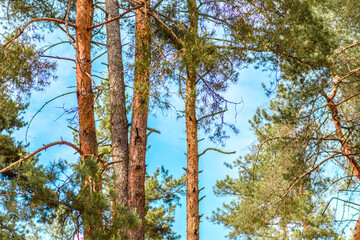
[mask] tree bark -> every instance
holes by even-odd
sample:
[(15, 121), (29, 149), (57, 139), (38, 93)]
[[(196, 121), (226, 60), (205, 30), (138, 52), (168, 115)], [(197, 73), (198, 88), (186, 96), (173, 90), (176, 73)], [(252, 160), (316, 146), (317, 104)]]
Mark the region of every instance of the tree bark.
[[(128, 201), (128, 186), (129, 156), (128, 133), (128, 122), (126, 114), (126, 108), (125, 87), (122, 56), (122, 49), (120, 29), (120, 25), (119, 21), (114, 21), (106, 24), (107, 40), (109, 81), (111, 120), (112, 153), (112, 159), (115, 164), (113, 165), (115, 173), (117, 176), (115, 180), (116, 197), (115, 202), (119, 204), (127, 205)], [(119, 14), (119, 7), (118, 0), (106, 0), (105, 3), (107, 14), (108, 12), (107, 19), (116, 18)]]
[[(77, 90), (78, 111), (79, 119), (79, 134), (80, 148), (83, 153), (81, 157), (81, 161), (85, 161), (88, 158), (97, 157), (98, 151), (96, 132), (94, 113), (94, 94), (92, 90), (91, 69), (91, 39), (92, 31), (88, 28), (92, 25), (94, 8), (93, 9), (92, 0), (77, 0), (76, 5), (76, 68)], [(101, 211), (97, 211), (97, 216), (90, 218), (88, 217), (86, 211), (83, 216), (84, 232), (84, 239), (96, 239), (94, 237), (101, 227), (102, 220)], [(89, 178), (83, 179), (83, 189), (90, 186), (91, 191), (101, 191), (101, 178), (97, 177), (94, 181)], [(91, 205), (91, 203), (84, 202), (84, 206)], [(97, 220), (95, 221), (89, 221), (94, 218)]]
[(336, 134), (341, 144), (343, 153), (346, 157), (347, 158), (350, 165), (354, 172), (356, 177), (360, 180), (360, 168), (358, 164), (352, 154), (352, 152), (353, 152), (351, 147), (347, 141), (344, 134), (343, 134), (341, 121), (336, 104), (335, 105), (334, 100), (335, 94), (331, 94), (333, 95), (329, 97), (325, 96), (327, 102), (327, 106), (329, 110), (332, 117), (336, 132)]
[(198, 64), (196, 58), (193, 54), (191, 49), (196, 47), (196, 40), (198, 37), (198, 11), (196, 3), (196, 0), (189, 0), (187, 1), (189, 12), (189, 20), (190, 22), (189, 37), (186, 50), (189, 55), (185, 58), (187, 71), (186, 88), (185, 114), (187, 141), (187, 240), (199, 240), (199, 226), (200, 222), (199, 209), (199, 199), (198, 176), (199, 172), (198, 167), (199, 162), (198, 145), (198, 138), (197, 134), (198, 128), (196, 117), (196, 96), (197, 98), (196, 90), (197, 68)]
[(355, 228), (353, 232), (353, 240), (360, 240), (360, 215), (356, 223)]
[(130, 231), (130, 239), (135, 240), (141, 240), (145, 239), (144, 232), (145, 204), (145, 178), (146, 168), (145, 161), (147, 141), (147, 124), (149, 100), (150, 78), (150, 57), (151, 51), (150, 38), (150, 21), (147, 12), (150, 5), (150, 0), (143, 0), (138, 2), (145, 5), (136, 10), (136, 33), (135, 66), (135, 70), (133, 96), (133, 103), (130, 139), (130, 153), (129, 176), (129, 204), (130, 208), (136, 211), (142, 222), (141, 227)]
[(199, 205), (198, 172), (199, 174), (198, 167), (199, 158), (198, 151), (197, 124), (196, 117), (196, 74), (194, 77), (194, 72), (190, 69), (188, 71), (188, 75), (186, 83), (186, 102), (185, 111), (186, 123), (187, 145), (187, 240), (194, 240), (199, 239), (199, 225), (200, 221), (199, 212)]

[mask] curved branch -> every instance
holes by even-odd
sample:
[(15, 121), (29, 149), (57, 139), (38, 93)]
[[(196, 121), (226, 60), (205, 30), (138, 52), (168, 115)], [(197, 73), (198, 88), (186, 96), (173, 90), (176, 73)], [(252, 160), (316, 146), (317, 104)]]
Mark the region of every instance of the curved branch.
[(218, 152), (224, 154), (235, 154), (236, 152), (237, 151), (227, 152), (223, 151), (216, 148), (209, 148), (205, 149), (200, 155), (199, 153), (199, 157), (205, 154), (206, 152), (210, 150)]
[[(66, 24), (66, 22), (66, 21), (54, 18), (48, 18), (44, 17), (46, 18), (41, 18), (33, 19), (24, 24), (25, 25), (21, 28), (18, 28), (19, 32), (10, 40), (4, 44), (4, 49), (5, 49), (11, 44), (24, 33), (25, 29), (31, 24), (35, 22), (44, 21), (54, 22), (57, 23), (62, 24)], [(70, 26), (74, 28), (76, 28), (76, 25), (71, 23), (67, 23)]]
[(339, 48), (335, 53), (336, 54), (340, 54), (347, 50), (348, 49), (353, 48), (359, 46), (360, 46), (360, 43), (353, 43), (355, 44), (347, 45), (349, 46)]
[(0, 173), (3, 173), (9, 170), (9, 169), (15, 165), (25, 161), (42, 151), (45, 150), (50, 147), (57, 145), (67, 145), (71, 147), (77, 151), (81, 155), (83, 155), (83, 153), (81, 149), (80, 149), (75, 145), (69, 142), (63, 141), (57, 141), (59, 142), (55, 142), (45, 145), (32, 153), (17, 161), (4, 168), (0, 170)]

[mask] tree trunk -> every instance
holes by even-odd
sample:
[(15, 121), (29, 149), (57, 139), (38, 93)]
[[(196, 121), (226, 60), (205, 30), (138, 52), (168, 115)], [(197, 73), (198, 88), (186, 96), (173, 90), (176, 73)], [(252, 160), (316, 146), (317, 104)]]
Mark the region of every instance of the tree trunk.
[(146, 168), (145, 161), (147, 141), (147, 124), (149, 100), (150, 78), (150, 56), (151, 52), (150, 37), (150, 21), (147, 12), (150, 2), (149, 0), (143, 0), (138, 2), (145, 5), (136, 10), (136, 38), (135, 61), (135, 70), (133, 96), (133, 103), (130, 139), (130, 152), (129, 175), (129, 204), (130, 208), (136, 211), (142, 222), (142, 224), (140, 228), (130, 231), (130, 239), (135, 240), (144, 240), (144, 234), (145, 202), (145, 178)]
[[(77, 0), (76, 7), (76, 56), (76, 68), (77, 90), (78, 111), (79, 119), (79, 133), (80, 149), (82, 150), (83, 154), (81, 161), (85, 161), (88, 158), (97, 157), (98, 151), (94, 113), (94, 95), (92, 90), (91, 69), (91, 37), (92, 31), (87, 28), (92, 25), (94, 8), (93, 10), (92, 0)], [(83, 216), (84, 232), (84, 239), (95, 239), (94, 235), (99, 229), (102, 223), (101, 212), (99, 211), (95, 217), (90, 218), (88, 217), (86, 211)], [(101, 177), (90, 180), (89, 178), (83, 179), (83, 184), (82, 189), (90, 187), (90, 191), (101, 191)], [(91, 205), (91, 203), (84, 202), (84, 206)], [(96, 221), (88, 220), (96, 218)]]
[[(128, 135), (128, 122), (126, 114), (125, 91), (125, 87), (122, 56), (122, 48), (120, 30), (120, 25), (119, 21), (114, 21), (106, 25), (107, 38), (108, 60), (109, 82), (110, 88), (110, 99), (111, 121), (112, 153), (112, 159), (115, 164), (113, 165), (115, 173), (117, 176), (115, 180), (116, 199), (115, 200), (117, 204), (127, 205), (128, 201), (128, 184), (129, 158)], [(110, 19), (119, 16), (119, 7), (118, 0), (106, 0), (105, 2), (107, 14), (108, 12), (107, 18)]]
[[(353, 156), (352, 153), (352, 149), (344, 135), (342, 130), (342, 126), (341, 121), (337, 107), (337, 106), (334, 101), (334, 99), (336, 95), (338, 87), (338, 77), (336, 76), (335, 75), (334, 80), (335, 85), (329, 97), (324, 92), (323, 95), (326, 99), (327, 102), (327, 106), (331, 114), (334, 124), (336, 132), (336, 134), (341, 144), (343, 153), (346, 157), (347, 158), (350, 165), (353, 170), (356, 177), (360, 180), (360, 168), (356, 160)], [(356, 224), (353, 234), (353, 240), (360, 240), (360, 224), (359, 219)]]
[(326, 97), (327, 105), (333, 119), (334, 124), (336, 132), (336, 134), (342, 146), (342, 151), (348, 160), (350, 165), (354, 172), (357, 178), (360, 180), (360, 169), (358, 164), (352, 154), (352, 149), (350, 145), (348, 143), (342, 131), (342, 128), (341, 119), (340, 119), (336, 104), (335, 105), (334, 100), (335, 94), (334, 96)]
[(186, 85), (186, 104), (185, 111), (186, 123), (187, 145), (187, 240), (194, 240), (199, 239), (199, 225), (200, 221), (199, 212), (199, 206), (198, 171), (198, 164), (199, 160), (198, 149), (197, 126), (196, 115), (196, 76), (194, 72), (188, 69), (188, 75)]
[(196, 40), (198, 36), (198, 11), (196, 3), (196, 0), (189, 0), (187, 1), (189, 12), (189, 18), (190, 22), (189, 37), (187, 44), (187, 53), (191, 55), (185, 58), (187, 71), (186, 88), (185, 118), (186, 123), (187, 145), (187, 240), (199, 240), (199, 226), (200, 222), (199, 209), (199, 199), (198, 176), (199, 172), (198, 167), (199, 158), (198, 149), (198, 140), (197, 133), (198, 129), (196, 115), (196, 91), (197, 65), (196, 56), (193, 55), (191, 48), (196, 47)]
[(360, 240), (360, 215), (359, 218), (356, 223), (355, 228), (353, 232), (353, 240)]

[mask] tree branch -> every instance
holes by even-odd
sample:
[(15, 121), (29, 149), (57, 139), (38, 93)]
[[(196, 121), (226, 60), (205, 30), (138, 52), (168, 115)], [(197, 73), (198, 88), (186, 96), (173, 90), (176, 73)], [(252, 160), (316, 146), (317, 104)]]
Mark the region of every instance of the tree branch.
[(146, 135), (148, 136), (153, 132), (160, 134), (161, 134), (161, 132), (155, 129), (149, 128), (148, 126), (147, 130), (149, 130), (149, 133)]
[(197, 122), (199, 122), (204, 119), (210, 117), (223, 113), (224, 113), (228, 110), (226, 109), (215, 113), (214, 113), (206, 115), (198, 119)]
[(237, 151), (227, 152), (223, 151), (216, 148), (209, 148), (205, 149), (200, 155), (199, 153), (199, 157), (205, 154), (206, 152), (210, 150), (218, 152), (224, 154), (235, 154), (236, 152)]
[(327, 161), (340, 153), (335, 153), (333, 154), (332, 154), (319, 163), (309, 170), (301, 175), (294, 179), (292, 184), (288, 187), (285, 193), (276, 201), (266, 206), (266, 208), (267, 208), (276, 204), (285, 198), (286, 196), (297, 183), (306, 176), (310, 174), (310, 173), (314, 171)]
[[(36, 18), (38, 19), (33, 19), (24, 24), (25, 25), (21, 28), (18, 28), (18, 30), (19, 32), (10, 40), (4, 44), (4, 49), (5, 49), (11, 44), (24, 33), (25, 29), (31, 24), (35, 22), (44, 21), (54, 22), (57, 23), (62, 24), (66, 24), (66, 22), (66, 21), (54, 18)], [(67, 23), (70, 26), (74, 28), (76, 28), (76, 25), (71, 23)]]
[(57, 141), (59, 142), (55, 142), (45, 145), (32, 153), (19, 160), (0, 170), (0, 173), (3, 173), (9, 170), (13, 166), (25, 161), (42, 151), (45, 150), (50, 147), (57, 145), (67, 145), (71, 147), (77, 151), (81, 155), (83, 155), (83, 153), (81, 149), (80, 149), (75, 145), (69, 142), (63, 141)]
[(88, 30), (101, 26), (106, 24), (120, 19), (125, 15), (130, 12), (139, 8), (143, 6), (143, 4), (137, 6), (127, 10), (123, 13), (117, 17), (110, 19), (101, 23), (96, 24), (89, 27)]
[(74, 59), (62, 57), (56, 56), (42, 55), (39, 57), (51, 58), (63, 60), (66, 60), (76, 62)]
[(345, 47), (341, 47), (334, 53), (336, 54), (340, 54), (347, 50), (348, 49), (359, 46), (360, 44), (360, 43), (356, 43), (349, 45)]

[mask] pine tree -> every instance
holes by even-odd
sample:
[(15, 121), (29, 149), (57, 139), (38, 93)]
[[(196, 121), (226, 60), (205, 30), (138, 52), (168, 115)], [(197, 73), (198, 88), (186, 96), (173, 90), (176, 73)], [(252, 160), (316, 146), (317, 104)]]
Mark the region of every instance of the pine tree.
[[(280, 204), (288, 199), (287, 194), (291, 193), (290, 189), (295, 189), (302, 179), (321, 167), (331, 159), (338, 163), (337, 168), (342, 170), (345, 177), (331, 179), (327, 186), (340, 182), (349, 184), (341, 187), (348, 189), (351, 185), (346, 176), (353, 173), (358, 176), (357, 157), (354, 150), (357, 142), (356, 125), (352, 121), (356, 115), (352, 107), (352, 102), (357, 95), (351, 95), (351, 90), (356, 84), (352, 78), (357, 76), (357, 61), (350, 61), (356, 54), (356, 37), (350, 33), (347, 27), (349, 23), (354, 21), (350, 14), (345, 17), (337, 11), (340, 5), (343, 10), (349, 7), (345, 2), (319, 2), (315, 3), (308, 1), (288, 1), (284, 3), (277, 1), (267, 1), (262, 4), (254, 2), (249, 2), (249, 6), (259, 9), (259, 18), (264, 19), (257, 27), (254, 39), (257, 52), (265, 52), (256, 58), (263, 63), (273, 63), (272, 68), (281, 70), (281, 77), (285, 82), (287, 96), (283, 97), (286, 104), (270, 107), (274, 114), (288, 115), (287, 121), (294, 122), (301, 120), (304, 127), (295, 127), (304, 132), (293, 131), (289, 133), (287, 129), (278, 128), (278, 124), (274, 124), (274, 117), (264, 115), (268, 125), (276, 129), (275, 134), (268, 135), (260, 131), (255, 132), (260, 136), (266, 135), (258, 141), (271, 142), (270, 149), (276, 153), (276, 161), (281, 160), (277, 146), (283, 142), (290, 140), (302, 143), (301, 149), (312, 145), (310, 153), (315, 155), (307, 160), (311, 163), (307, 170), (303, 169), (303, 173), (291, 173), (294, 180), (288, 183), (287, 191), (279, 196), (279, 200), (266, 201), (268, 205), (274, 207), (274, 202)], [(219, 189), (219, 193), (225, 193), (234, 187), (229, 178), (229, 185)], [(290, 150), (291, 155), (299, 150), (282, 149), (280, 153)], [(214, 218), (226, 223), (226, 219), (218, 215)], [(298, 105), (295, 116), (293, 116), (294, 104)], [(351, 165), (347, 167), (342, 163), (345, 159)], [(321, 175), (310, 183), (321, 181)], [(254, 168), (246, 165), (246, 161), (241, 163), (245, 165), (247, 170)], [(253, 161), (257, 161), (257, 155), (253, 155)], [(234, 33), (234, 41), (239, 36)], [(293, 100), (302, 102), (300, 106)], [(275, 166), (284, 166), (285, 162), (281, 164)], [(327, 113), (332, 119), (327, 119)], [(252, 166), (259, 164), (251, 162)], [(266, 156), (266, 160), (273, 156)], [(351, 59), (347, 53), (352, 55)], [(260, 149), (260, 154), (264, 150)]]

